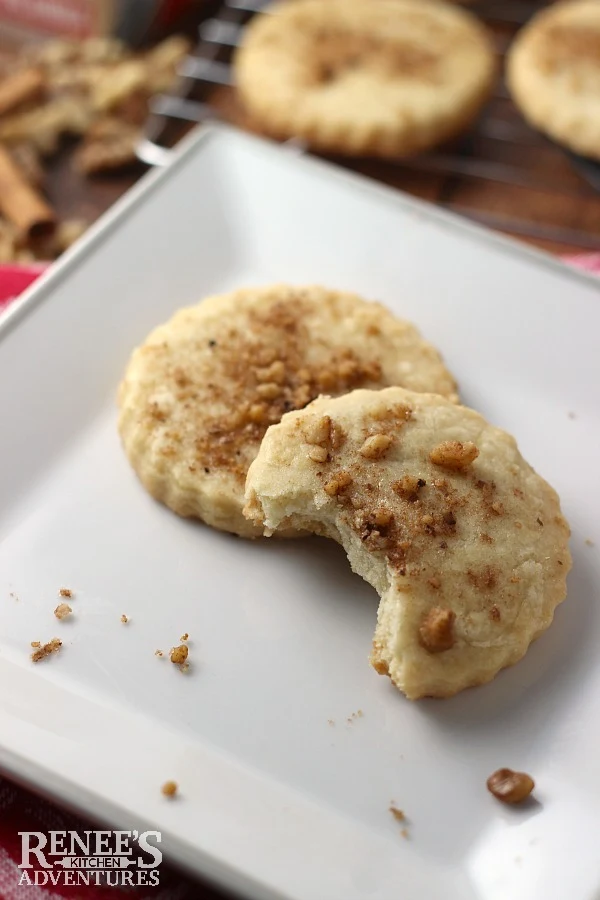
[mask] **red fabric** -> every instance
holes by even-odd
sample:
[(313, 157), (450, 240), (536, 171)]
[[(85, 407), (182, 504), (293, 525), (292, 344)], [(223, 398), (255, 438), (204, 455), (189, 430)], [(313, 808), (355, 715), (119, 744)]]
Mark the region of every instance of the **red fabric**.
[(0, 309), (26, 289), (44, 270), (46, 266), (42, 263), (29, 266), (9, 265), (0, 266)]
[[(87, 824), (70, 813), (65, 812), (31, 793), (0, 779), (0, 900), (101, 900), (113, 900), (117, 897), (159, 900), (218, 900), (218, 895), (173, 871), (163, 863), (160, 867), (160, 884), (156, 887), (122, 888), (110, 887), (42, 887), (17, 885), (22, 871), (18, 869), (21, 853), (19, 831), (47, 831), (54, 830), (83, 832), (87, 829), (94, 830), (94, 825)], [(0, 266), (0, 308), (35, 279), (42, 268)], [(566, 258), (567, 263), (600, 274), (600, 253)]]

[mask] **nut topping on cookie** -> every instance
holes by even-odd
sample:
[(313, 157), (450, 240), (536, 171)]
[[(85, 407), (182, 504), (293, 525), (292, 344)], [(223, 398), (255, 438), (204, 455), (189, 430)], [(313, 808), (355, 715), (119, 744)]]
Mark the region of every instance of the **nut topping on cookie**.
[(371, 459), (380, 459), (387, 453), (393, 442), (393, 438), (389, 435), (379, 433), (369, 436), (364, 442), (359, 452), (364, 458)]
[(433, 607), (423, 620), (419, 629), (419, 636), (420, 642), (425, 649), (431, 653), (441, 653), (454, 647), (455, 639), (453, 628), (456, 616), (452, 610), (438, 607)]
[(437, 466), (455, 471), (459, 471), (466, 470), (474, 461), (479, 455), (479, 451), (475, 444), (469, 441), (463, 443), (458, 441), (444, 441), (434, 448), (429, 455), (430, 461)]

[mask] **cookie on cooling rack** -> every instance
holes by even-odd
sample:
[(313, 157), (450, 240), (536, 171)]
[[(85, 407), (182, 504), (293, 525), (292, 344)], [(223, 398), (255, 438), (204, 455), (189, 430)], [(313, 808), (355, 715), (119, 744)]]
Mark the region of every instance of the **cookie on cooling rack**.
[(250, 22), (234, 60), (237, 89), (250, 115), (264, 131), (278, 138), (299, 137), (318, 150), (343, 154), (399, 157), (413, 155), (461, 132), (470, 124), (490, 94), (496, 71), (495, 58), (486, 29), (473, 15), (454, 5), (433, 0), (326, 0), (298, 0), (274, 4)]
[(410, 698), (450, 696), (467, 687), (485, 683), (524, 655), (532, 641), (550, 625), (556, 607), (566, 596), (566, 575), (572, 565), (568, 547), (569, 530), (554, 490), (525, 462), (512, 436), (488, 424), (478, 413), (433, 395), (392, 388), (379, 391), (357, 390), (338, 398), (319, 398), (302, 411), (289, 413), (267, 431), (257, 457), (248, 470), (245, 513), (269, 533), (288, 527), (310, 531), (333, 538), (344, 546), (353, 570), (367, 580), (381, 596), (371, 663)]
[(537, 14), (519, 33), (510, 50), (507, 63), (507, 78), (509, 89), (515, 102), (529, 123), (555, 140), (581, 155), (600, 160), (600, 3), (596, 0), (568, 0), (551, 6)]
[(198, 517), (216, 528), (252, 537), (262, 532), (242, 515), (246, 474), (269, 424), (279, 421), (284, 412), (303, 407), (321, 393), (340, 394), (359, 386), (378, 388), (398, 383), (416, 390), (437, 391), (456, 400), (454, 380), (444, 366), (437, 351), (423, 340), (413, 326), (396, 318), (380, 304), (367, 302), (355, 295), (316, 287), (299, 288), (279, 285), (211, 297), (196, 306), (179, 311), (170, 321), (156, 329), (133, 355), (119, 391), (119, 428), (126, 454), (148, 492), (181, 515)]

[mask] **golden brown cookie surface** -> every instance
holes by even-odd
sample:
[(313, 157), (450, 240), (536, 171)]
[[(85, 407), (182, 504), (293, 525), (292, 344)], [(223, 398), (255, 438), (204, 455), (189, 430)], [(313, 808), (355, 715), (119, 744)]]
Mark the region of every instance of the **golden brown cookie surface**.
[(242, 516), (245, 477), (267, 427), (291, 409), (301, 408), (321, 393), (339, 394), (360, 386), (376, 388), (398, 383), (419, 390), (434, 390), (455, 398), (455, 384), (434, 348), (423, 340), (413, 326), (396, 318), (380, 304), (365, 301), (355, 295), (318, 287), (296, 288), (278, 284), (272, 287), (240, 290), (227, 295), (211, 297), (196, 306), (179, 311), (169, 322), (156, 329), (132, 356), (119, 392), (119, 429), (127, 456), (149, 492), (181, 515), (199, 517), (214, 527), (252, 537), (261, 532)]
[(371, 662), (378, 672), (388, 675), (409, 698), (450, 696), (467, 687), (490, 681), (502, 668), (520, 660), (531, 643), (550, 625), (557, 605), (564, 599), (571, 559), (568, 547), (569, 530), (554, 490), (525, 462), (512, 436), (490, 425), (477, 413), (436, 396), (391, 388), (376, 392), (359, 389), (339, 398), (320, 398), (302, 411), (285, 415), (280, 424), (269, 429), (247, 477), (245, 513), (269, 532), (282, 528), (303, 529), (334, 538), (344, 546), (353, 570), (370, 583), (381, 596)]
[(487, 31), (472, 14), (447, 3), (417, 0), (299, 0), (272, 5), (268, 14), (257, 16), (246, 29), (244, 42), (235, 57), (236, 85), (253, 118), (268, 132), (278, 137), (299, 137), (320, 150), (359, 155), (400, 156), (413, 154), (452, 136), (468, 125), (489, 95), (495, 72), (495, 62)]
[(535, 127), (579, 154), (600, 160), (600, 4), (595, 0), (556, 3), (539, 13), (518, 35), (509, 53), (507, 67), (507, 80), (513, 98), (528, 121)]

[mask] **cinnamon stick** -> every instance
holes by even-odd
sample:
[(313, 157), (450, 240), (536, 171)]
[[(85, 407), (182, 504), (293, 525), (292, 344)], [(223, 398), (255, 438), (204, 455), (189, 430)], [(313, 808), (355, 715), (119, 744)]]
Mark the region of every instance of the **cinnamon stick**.
[(41, 196), (27, 181), (7, 151), (0, 146), (0, 210), (9, 221), (13, 223), (22, 239), (28, 239), (42, 236), (52, 232), (56, 224), (56, 218), (54, 212)]
[(44, 86), (44, 74), (38, 69), (30, 68), (18, 72), (0, 81), (0, 116), (12, 111), (25, 102), (36, 99), (42, 93)]

